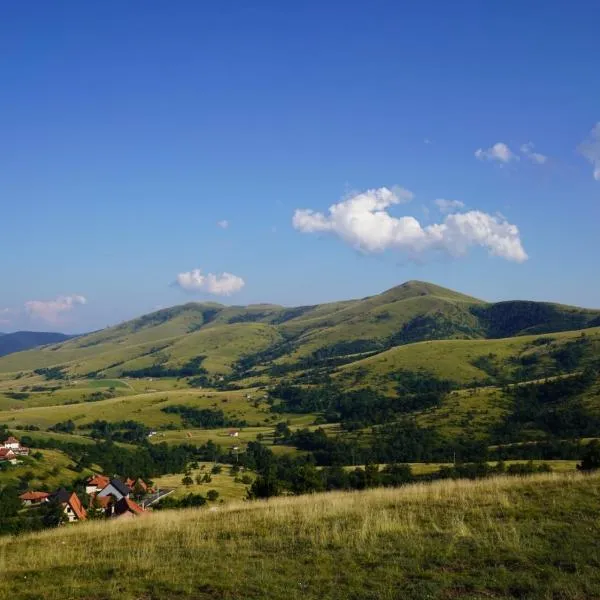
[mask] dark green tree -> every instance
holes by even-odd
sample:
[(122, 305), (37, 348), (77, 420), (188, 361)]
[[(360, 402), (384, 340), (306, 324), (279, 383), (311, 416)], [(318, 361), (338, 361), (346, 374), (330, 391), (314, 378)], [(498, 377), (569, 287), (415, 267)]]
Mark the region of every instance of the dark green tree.
[(577, 465), (577, 469), (585, 472), (595, 470), (600, 468), (600, 444), (597, 440), (593, 440), (588, 444), (585, 452), (583, 455), (581, 463)]

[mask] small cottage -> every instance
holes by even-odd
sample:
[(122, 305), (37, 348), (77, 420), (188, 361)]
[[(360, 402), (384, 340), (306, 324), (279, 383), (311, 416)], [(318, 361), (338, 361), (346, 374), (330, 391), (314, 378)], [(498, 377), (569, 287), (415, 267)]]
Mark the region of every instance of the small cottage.
[(15, 452), (11, 448), (0, 447), (0, 463), (4, 462), (8, 462), (12, 464), (16, 464), (17, 460)]
[(19, 497), (23, 503), (27, 506), (36, 505), (46, 502), (48, 502), (50, 494), (46, 492), (36, 491), (29, 491), (20, 495)]
[(62, 488), (51, 497), (54, 498), (63, 506), (64, 512), (67, 518), (68, 522), (72, 522), (84, 520), (87, 518), (87, 513), (81, 502), (75, 492), (68, 492), (66, 489)]

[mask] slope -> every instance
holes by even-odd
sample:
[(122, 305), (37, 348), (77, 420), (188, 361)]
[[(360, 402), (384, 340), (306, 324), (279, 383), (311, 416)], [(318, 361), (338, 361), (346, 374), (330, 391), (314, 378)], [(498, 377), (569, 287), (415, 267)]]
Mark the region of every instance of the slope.
[(0, 597), (51, 600), (62, 598), (110, 599), (207, 598), (332, 599), (363, 598), (378, 599), (408, 597), (418, 600), (428, 598), (591, 598), (600, 596), (600, 555), (597, 544), (600, 528), (596, 510), (600, 499), (600, 475), (543, 475), (526, 478), (499, 478), (477, 481), (450, 481), (349, 493), (340, 492), (228, 505), (215, 510), (197, 509), (161, 513), (127, 521), (86, 523), (0, 541)]
[(4, 334), (0, 334), (0, 357), (17, 352), (48, 344), (54, 344), (65, 341), (73, 337), (65, 334), (48, 332), (19, 331), (14, 333)]
[(492, 304), (429, 283), (410, 281), (380, 294), (363, 299), (289, 308), (274, 305), (226, 306), (214, 303), (192, 303), (161, 310), (128, 322), (55, 345), (0, 358), (0, 374), (59, 366), (66, 375), (113, 377), (159, 365), (164, 372), (177, 370), (191, 360), (196, 361), (199, 374), (205, 373), (212, 377), (227, 376), (238, 379), (277, 365), (293, 369), (320, 365), (330, 359), (356, 360), (366, 353), (378, 353), (394, 347), (427, 340), (480, 339), (590, 327), (600, 322), (600, 311), (533, 302), (508, 302)]

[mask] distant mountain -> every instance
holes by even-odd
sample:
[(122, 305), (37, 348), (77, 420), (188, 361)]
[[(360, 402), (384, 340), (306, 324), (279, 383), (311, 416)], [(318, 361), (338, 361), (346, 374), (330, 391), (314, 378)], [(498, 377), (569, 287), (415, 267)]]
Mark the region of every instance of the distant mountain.
[[(0, 359), (0, 372), (59, 366), (76, 376), (93, 375), (115, 377), (125, 374), (133, 376), (163, 376), (198, 370), (212, 376), (228, 375), (238, 378), (260, 371), (280, 374), (327, 364), (349, 362), (417, 342), (437, 340), (479, 340), (576, 330), (600, 326), (600, 311), (541, 302), (517, 301), (490, 303), (426, 282), (410, 281), (375, 296), (317, 305), (290, 307), (266, 304), (243, 306), (226, 306), (215, 303), (191, 303), (157, 311), (114, 327), (84, 335), (68, 341)], [(48, 343), (54, 341), (47, 338), (36, 343)], [(2, 336), (0, 345), (7, 340)]]
[(65, 341), (74, 337), (62, 333), (44, 332), (21, 331), (8, 334), (0, 332), (0, 356), (4, 356), (13, 353), (31, 349), (39, 346), (61, 342)]

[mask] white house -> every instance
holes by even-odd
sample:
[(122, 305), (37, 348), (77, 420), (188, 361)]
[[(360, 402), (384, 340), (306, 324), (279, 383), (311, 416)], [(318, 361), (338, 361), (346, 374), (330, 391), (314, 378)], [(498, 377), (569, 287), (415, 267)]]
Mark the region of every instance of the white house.
[(3, 442), (2, 446), (5, 448), (10, 449), (14, 451), (19, 450), (21, 446), (19, 440), (12, 436), (11, 435), (8, 439)]
[(9, 450), (13, 452), (17, 455), (29, 455), (29, 448), (21, 445), (19, 440), (11, 435), (9, 438), (2, 443), (0, 443), (0, 449)]
[(68, 522), (81, 521), (86, 519), (87, 515), (86, 511), (78, 497), (74, 492), (68, 492), (66, 489), (62, 488), (56, 492), (53, 497), (57, 499), (59, 503), (63, 506), (64, 513), (68, 521)]

